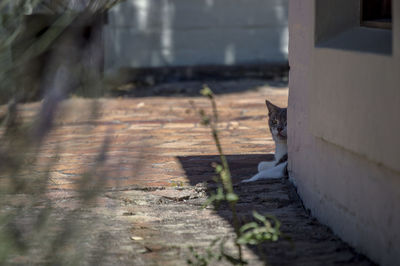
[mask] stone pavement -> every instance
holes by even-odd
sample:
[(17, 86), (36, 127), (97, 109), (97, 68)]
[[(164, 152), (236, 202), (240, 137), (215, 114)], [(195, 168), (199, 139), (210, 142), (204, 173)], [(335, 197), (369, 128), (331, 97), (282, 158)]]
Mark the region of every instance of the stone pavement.
[[(214, 238), (233, 234), (230, 213), (226, 208), (214, 209), (201, 207), (214, 186), (212, 180), (214, 173), (211, 163), (219, 160), (209, 129), (200, 125), (198, 116), (192, 107), (191, 101), (199, 109), (210, 110), (210, 102), (202, 97), (187, 97), (180, 95), (168, 97), (116, 98), (94, 100), (75, 98), (64, 103), (54, 129), (43, 145), (38, 171), (58, 152), (57, 158), (50, 172), (50, 193), (61, 209), (71, 207), (75, 199), (73, 191), (77, 178), (93, 167), (105, 179), (105, 190), (98, 199), (97, 208), (87, 208), (87, 215), (81, 218), (82, 222), (97, 230), (87, 242), (98, 251), (91, 255), (96, 262), (109, 265), (184, 265), (189, 255), (188, 246), (193, 246), (199, 251), (204, 250)], [(282, 230), (292, 241), (282, 239), (275, 243), (268, 243), (257, 248), (247, 246), (244, 251), (245, 258), (252, 265), (305, 265), (372, 265), (370, 261), (358, 254), (334, 235), (329, 229), (321, 225), (305, 211), (292, 185), (286, 180), (273, 180), (239, 185), (239, 181), (255, 174), (258, 161), (272, 159), (274, 144), (267, 128), (265, 98), (283, 107), (287, 104), (288, 89), (263, 86), (250, 89), (255, 83), (250, 82), (221, 82), (214, 85), (220, 88), (239, 87), (245, 89), (218, 95), (216, 99), (220, 116), (220, 134), (222, 145), (230, 163), (236, 191), (239, 195), (238, 209), (242, 222), (250, 221), (252, 210), (275, 215), (282, 223)], [(31, 119), (39, 104), (25, 104), (21, 108), (27, 119)], [(97, 166), (95, 162), (102, 147), (107, 147), (106, 165)], [(188, 86), (199, 87), (199, 84), (182, 84)]]

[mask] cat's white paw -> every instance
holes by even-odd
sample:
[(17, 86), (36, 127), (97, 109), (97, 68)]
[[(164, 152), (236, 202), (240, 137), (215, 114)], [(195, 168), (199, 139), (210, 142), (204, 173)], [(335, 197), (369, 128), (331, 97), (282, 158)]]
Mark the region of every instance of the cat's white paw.
[(274, 161), (263, 161), (259, 163), (258, 166), (258, 172), (260, 172), (267, 169), (274, 167), (276, 162)]
[(252, 177), (248, 179), (242, 180), (241, 183), (255, 182), (256, 181), (260, 179), (260, 173), (257, 174)]
[(260, 172), (249, 179), (243, 180), (242, 182), (244, 183), (249, 182), (253, 182), (258, 180), (269, 179), (275, 179), (282, 178), (284, 175), (284, 170), (287, 165), (287, 162), (285, 162), (271, 168), (261, 171)]

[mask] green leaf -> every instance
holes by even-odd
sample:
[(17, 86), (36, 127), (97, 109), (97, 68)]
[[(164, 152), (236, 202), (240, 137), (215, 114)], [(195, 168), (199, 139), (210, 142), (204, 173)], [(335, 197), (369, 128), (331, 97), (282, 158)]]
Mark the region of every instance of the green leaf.
[(203, 85), (203, 89), (200, 91), (201, 95), (205, 96), (206, 97), (211, 98), (213, 97), (213, 93), (211, 89), (206, 85)]
[(215, 194), (214, 194), (210, 196), (207, 200), (202, 206), (203, 209), (210, 205), (212, 203), (217, 200), (217, 198)]
[(226, 200), (230, 202), (237, 202), (239, 198), (235, 193), (228, 193), (226, 196)]
[(255, 211), (253, 211), (253, 217), (258, 220), (264, 223), (267, 222), (266, 218), (262, 215)]
[(221, 179), (225, 182), (230, 179), (230, 177), (227, 171), (223, 170), (220, 172)]
[(215, 167), (215, 170), (217, 174), (220, 174), (223, 170), (223, 169), (222, 165), (217, 164)]
[(247, 223), (243, 225), (240, 229), (240, 233), (241, 231), (242, 233), (248, 230), (248, 229), (257, 228), (258, 226), (259, 225), (255, 222), (249, 222), (251, 223)]

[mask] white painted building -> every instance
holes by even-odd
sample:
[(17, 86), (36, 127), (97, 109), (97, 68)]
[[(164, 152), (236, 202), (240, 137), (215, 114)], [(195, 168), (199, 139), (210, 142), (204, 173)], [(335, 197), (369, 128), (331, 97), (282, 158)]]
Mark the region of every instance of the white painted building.
[[(318, 219), (332, 228), (338, 235), (360, 251), (382, 265), (400, 265), (400, 1), (392, 1), (392, 29), (364, 27), (360, 25), (377, 26), (376, 21), (365, 21), (361, 16), (367, 1), (353, 0), (291, 0), (289, 4), (289, 33), (290, 39), (289, 50), (290, 78), (289, 107), (288, 111), (290, 175), (296, 182), (299, 193), (305, 204)], [(381, 1), (388, 5), (390, 1)]]
[(109, 11), (108, 23), (105, 27), (105, 70), (116, 70), (122, 67), (153, 67), (178, 66), (218, 65), (286, 63), (288, 50), (287, 8), (288, 0), (147, 0), (126, 0)]

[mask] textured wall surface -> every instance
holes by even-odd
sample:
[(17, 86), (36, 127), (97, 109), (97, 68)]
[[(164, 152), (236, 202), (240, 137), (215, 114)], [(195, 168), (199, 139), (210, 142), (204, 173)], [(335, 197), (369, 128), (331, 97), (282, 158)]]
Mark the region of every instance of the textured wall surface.
[(149, 67), (174, 66), (203, 65), (207, 64), (228, 65), (254, 63), (283, 63), (287, 62), (288, 42), (287, 16), (288, 8), (288, 0), (238, 0), (234, 1), (226, 0), (128, 0), (113, 8), (109, 13), (109, 23), (105, 26), (106, 50), (106, 66), (108, 70), (123, 67)]
[[(318, 219), (332, 228), (338, 235), (377, 262), (383, 265), (400, 265), (400, 163), (399, 146), (400, 125), (397, 121), (400, 113), (400, 76), (398, 70), (400, 66), (399, 28), (400, 24), (400, 4), (394, 1), (393, 12), (394, 18), (392, 31), (372, 29), (365, 29), (353, 24), (351, 18), (341, 18), (341, 16), (351, 16), (352, 12), (338, 13), (335, 19), (334, 11), (328, 6), (333, 2), (328, 0), (290, 1), (289, 12), (290, 41), (289, 46), (290, 79), (289, 108), (289, 151), (291, 178), (295, 180), (299, 193), (305, 204)], [(343, 21), (351, 22), (344, 26)]]

